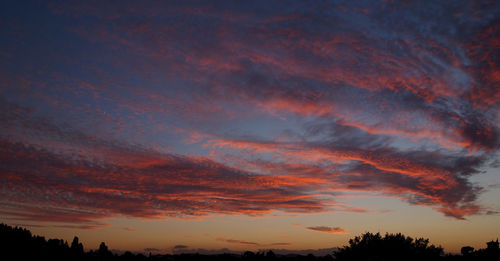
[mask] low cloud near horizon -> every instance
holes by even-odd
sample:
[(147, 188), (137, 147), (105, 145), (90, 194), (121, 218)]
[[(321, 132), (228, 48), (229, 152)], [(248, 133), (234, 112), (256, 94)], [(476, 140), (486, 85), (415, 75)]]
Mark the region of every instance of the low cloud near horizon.
[(341, 227), (337, 227), (319, 226), (316, 226), (312, 227), (306, 227), (307, 229), (315, 231), (327, 233), (332, 234), (348, 234), (348, 232), (342, 228)]
[(227, 239), (223, 237), (219, 237), (215, 239), (218, 241), (220, 241), (235, 244), (248, 245), (264, 247), (279, 246), (284, 246), (291, 245), (291, 243), (285, 242), (281, 242), (265, 243), (267, 244), (261, 243), (248, 241), (242, 240), (231, 239)]

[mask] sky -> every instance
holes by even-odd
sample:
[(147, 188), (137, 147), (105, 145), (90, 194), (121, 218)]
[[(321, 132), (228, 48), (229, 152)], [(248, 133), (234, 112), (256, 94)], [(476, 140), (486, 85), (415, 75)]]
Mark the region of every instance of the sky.
[(346, 245), (349, 239), (365, 232), (400, 232), (408, 236), (429, 238), (431, 243), (443, 246), (446, 252), (459, 252), (462, 245), (485, 248), (485, 243), (500, 236), (500, 34), (500, 1), (31, 1), (6, 1), (0, 2), (0, 222), (28, 227), (35, 234), (71, 240), (76, 234), (88, 249), (97, 248), (102, 240), (112, 249), (164, 253), (199, 251), (279, 249), (327, 249)]

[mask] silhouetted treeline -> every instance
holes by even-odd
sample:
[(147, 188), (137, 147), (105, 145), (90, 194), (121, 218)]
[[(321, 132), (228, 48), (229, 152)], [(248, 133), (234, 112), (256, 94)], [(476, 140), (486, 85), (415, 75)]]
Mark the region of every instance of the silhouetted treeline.
[(441, 247), (430, 245), (428, 239), (407, 237), (402, 234), (387, 234), (383, 237), (379, 234), (366, 233), (350, 240), (348, 245), (329, 255), (318, 257), (311, 255), (278, 255), (270, 251), (257, 253), (246, 251), (242, 255), (232, 254), (207, 255), (195, 254), (161, 255), (153, 255), (135, 254), (128, 251), (120, 255), (112, 253), (103, 241), (97, 250), (85, 251), (82, 244), (76, 236), (71, 243), (60, 239), (46, 239), (40, 236), (35, 236), (27, 229), (0, 224), (0, 260), (62, 260), (85, 261), (99, 260), (134, 261), (144, 260), (153, 261), (185, 261), (198, 260), (207, 261), (256, 260), (311, 261), (356, 260), (384, 261), (399, 260), (429, 260), (460, 261), (477, 260), (481, 261), (500, 260), (499, 240), (487, 242), (487, 248), (476, 250), (469, 246), (464, 246), (461, 250), (461, 255), (444, 255)]
[(421, 238), (415, 239), (405, 236), (400, 233), (396, 234), (387, 234), (382, 237), (380, 233), (374, 234), (370, 233), (366, 233), (349, 240), (349, 246), (345, 246), (337, 251), (335, 254), (336, 260), (385, 260), (389, 261), (404, 260), (439, 260), (443, 254), (443, 249), (429, 244), (429, 240)]
[(483, 261), (494, 261), (492, 260), (500, 261), (500, 252), (498, 239), (494, 241), (487, 242), (487, 248), (474, 251), (474, 248), (468, 246), (461, 248), (462, 255), (453, 255), (449, 254), (445, 255), (441, 246), (437, 246), (430, 244), (428, 239), (420, 238), (415, 239), (405, 236), (401, 233), (393, 234), (386, 233), (384, 237), (380, 233), (374, 234), (368, 232), (349, 240), (349, 245), (345, 246), (334, 253), (335, 259), (339, 261), (352, 260), (389, 261), (403, 260), (410, 261), (424, 260), (429, 261), (437, 260), (462, 261), (474, 260)]

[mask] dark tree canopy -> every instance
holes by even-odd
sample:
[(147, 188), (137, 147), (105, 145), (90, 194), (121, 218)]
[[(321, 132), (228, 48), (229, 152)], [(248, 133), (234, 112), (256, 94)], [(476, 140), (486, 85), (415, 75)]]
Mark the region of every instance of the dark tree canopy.
[(465, 246), (461, 248), (461, 254), (465, 256), (468, 256), (472, 254), (474, 250), (474, 248), (470, 246)]
[(84, 254), (83, 244), (79, 242), (79, 238), (75, 236), (71, 244), (71, 251), (74, 256), (80, 256)]
[(400, 233), (394, 234), (390, 234), (388, 233), (383, 236), (379, 233), (373, 234), (368, 232), (349, 240), (349, 246), (345, 246), (341, 248), (334, 254), (338, 261), (347, 260), (369, 260), (373, 261), (384, 260), (436, 260), (440, 258), (443, 253), (443, 249), (429, 244), (429, 240), (421, 238), (414, 239), (410, 237), (407, 237)]

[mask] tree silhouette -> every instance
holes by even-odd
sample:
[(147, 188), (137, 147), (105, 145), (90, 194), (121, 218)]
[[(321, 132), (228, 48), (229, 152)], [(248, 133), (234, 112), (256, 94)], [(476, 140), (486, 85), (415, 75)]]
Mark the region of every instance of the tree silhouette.
[(275, 253), (271, 250), (269, 250), (266, 254), (266, 259), (268, 260), (272, 260), (276, 259), (276, 257)]
[(469, 256), (474, 252), (474, 248), (470, 246), (465, 246), (461, 248), (461, 254), (464, 256)]
[(396, 234), (391, 234), (387, 233), (383, 238), (380, 233), (374, 234), (368, 232), (349, 240), (349, 246), (345, 246), (334, 253), (336, 259), (340, 261), (345, 260), (370, 260), (374, 261), (381, 260), (436, 260), (440, 258), (443, 253), (443, 249), (430, 244), (428, 239), (419, 238), (415, 240), (411, 237), (407, 237), (400, 233)]
[(498, 240), (498, 238), (496, 241), (492, 241), (485, 243), (487, 244), (487, 248), (484, 250), (483, 255), (486, 259), (491, 260), (500, 260), (500, 244)]
[(110, 252), (108, 248), (104, 242), (101, 242), (99, 248), (97, 252), (98, 257), (103, 260), (110, 259), (108, 258), (112, 257), (112, 253)]
[(490, 251), (498, 251), (500, 248), (500, 244), (498, 240), (498, 239), (495, 241), (491, 241), (486, 243), (487, 245), (487, 250)]
[(245, 251), (242, 256), (243, 260), (255, 260), (256, 258), (256, 254), (253, 252), (249, 251)]
[(84, 253), (83, 244), (79, 242), (79, 238), (75, 236), (71, 244), (71, 247), (70, 247), (72, 255), (75, 256), (82, 256)]

